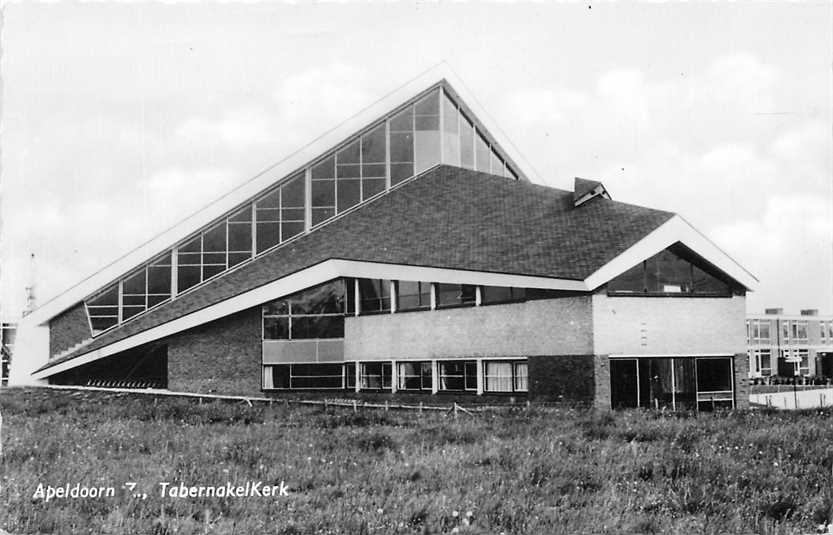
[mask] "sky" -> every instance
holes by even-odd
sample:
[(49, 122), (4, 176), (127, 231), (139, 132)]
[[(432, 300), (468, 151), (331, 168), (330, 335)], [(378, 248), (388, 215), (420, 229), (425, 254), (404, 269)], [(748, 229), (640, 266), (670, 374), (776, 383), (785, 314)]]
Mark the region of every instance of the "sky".
[(451, 66), (547, 186), (571, 189), (574, 176), (602, 180), (613, 199), (677, 212), (760, 279), (760, 286), (746, 297), (749, 313), (778, 306), (793, 314), (806, 307), (833, 315), (833, 3), (724, 4), (454, 3), (376, 3), (324, 4), (6, 4), (2, 12), (2, 115), (0, 119), (0, 315), (14, 318), (25, 305), (24, 287), (33, 279), (40, 304), (235, 187), (441, 60)]

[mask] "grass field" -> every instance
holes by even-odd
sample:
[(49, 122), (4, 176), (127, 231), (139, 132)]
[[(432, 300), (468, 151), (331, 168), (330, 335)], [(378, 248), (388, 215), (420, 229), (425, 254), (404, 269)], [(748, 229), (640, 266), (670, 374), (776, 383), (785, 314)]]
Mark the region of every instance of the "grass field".
[[(830, 412), (777, 413), (758, 411), (695, 416), (664, 415), (651, 412), (596, 413), (577, 409), (516, 409), (473, 417), (376, 411), (354, 414), (350, 411), (216, 402), (199, 404), (196, 400), (36, 390), (10, 390), (0, 395), (3, 420), (0, 504), (0, 527), (12, 533), (237, 533), (241, 534), (372, 533), (813, 533), (833, 515), (833, 419)], [(276, 484), (283, 480), (289, 487), (288, 497), (161, 497), (159, 482), (192, 485), (245, 484), (248, 480)], [(114, 486), (114, 498), (32, 499), (39, 483), (56, 487), (67, 485)], [(126, 481), (137, 483), (133, 492), (123, 486)], [(132, 492), (146, 493), (148, 498), (132, 497)]]

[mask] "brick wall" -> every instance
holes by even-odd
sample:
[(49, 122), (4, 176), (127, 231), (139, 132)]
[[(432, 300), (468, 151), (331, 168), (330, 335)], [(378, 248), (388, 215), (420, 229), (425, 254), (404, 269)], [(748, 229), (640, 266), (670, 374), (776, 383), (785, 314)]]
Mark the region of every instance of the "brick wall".
[(735, 391), (735, 407), (741, 409), (749, 408), (749, 397), (750, 391), (749, 386), (748, 369), (749, 363), (747, 353), (736, 353), (733, 360), (734, 371)]
[(78, 304), (57, 316), (49, 322), (49, 342), (50, 358), (63, 351), (91, 337), (92, 335), (83, 302)]
[(593, 402), (595, 389), (594, 374), (594, 355), (557, 355), (555, 356), (532, 356), (528, 358), (529, 374), (529, 400), (536, 401), (571, 402), (590, 404)]
[(594, 407), (598, 409), (607, 410), (611, 409), (610, 364), (608, 355), (595, 355), (593, 359), (595, 388)]
[(261, 395), (261, 307), (255, 307), (242, 312), (209, 323), (173, 336), (168, 339), (168, 381), (169, 389), (176, 391), (246, 395)]
[(538, 300), (521, 303), (354, 317), (346, 319), (345, 328), (345, 360), (425, 359), (461, 356), (472, 357), (488, 357), (546, 355), (571, 355), (592, 353), (592, 321), (590, 296), (572, 296), (554, 299)]

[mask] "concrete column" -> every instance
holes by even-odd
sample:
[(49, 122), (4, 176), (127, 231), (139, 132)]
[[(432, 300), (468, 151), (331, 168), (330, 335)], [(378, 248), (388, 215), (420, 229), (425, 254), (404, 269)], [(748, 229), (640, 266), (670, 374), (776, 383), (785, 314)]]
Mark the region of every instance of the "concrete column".
[(360, 381), (361, 373), (360, 368), (360, 364), (357, 360), (355, 367), (355, 391), (356, 393), (360, 392)]
[(439, 369), (438, 364), (436, 360), (431, 360), (432, 372), (432, 394), (436, 394), (438, 392), (439, 384)]
[[(482, 395), (484, 391), (484, 384), (485, 380), (484, 375), (484, 367), (482, 359), (476, 359), (477, 371), (477, 395)], [(479, 286), (478, 288), (478, 297), (479, 295)]]

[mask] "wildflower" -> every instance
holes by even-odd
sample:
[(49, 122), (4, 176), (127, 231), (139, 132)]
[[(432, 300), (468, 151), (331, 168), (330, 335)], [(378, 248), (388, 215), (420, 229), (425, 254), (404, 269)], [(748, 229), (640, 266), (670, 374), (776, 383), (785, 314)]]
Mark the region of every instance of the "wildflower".
[(382, 508), (378, 508), (377, 511), (378, 514), (383, 514), (383, 512), (384, 512)]
[(452, 516), (455, 518), (457, 518), (459, 516), (459, 512), (455, 510), (455, 511), (452, 512)]

